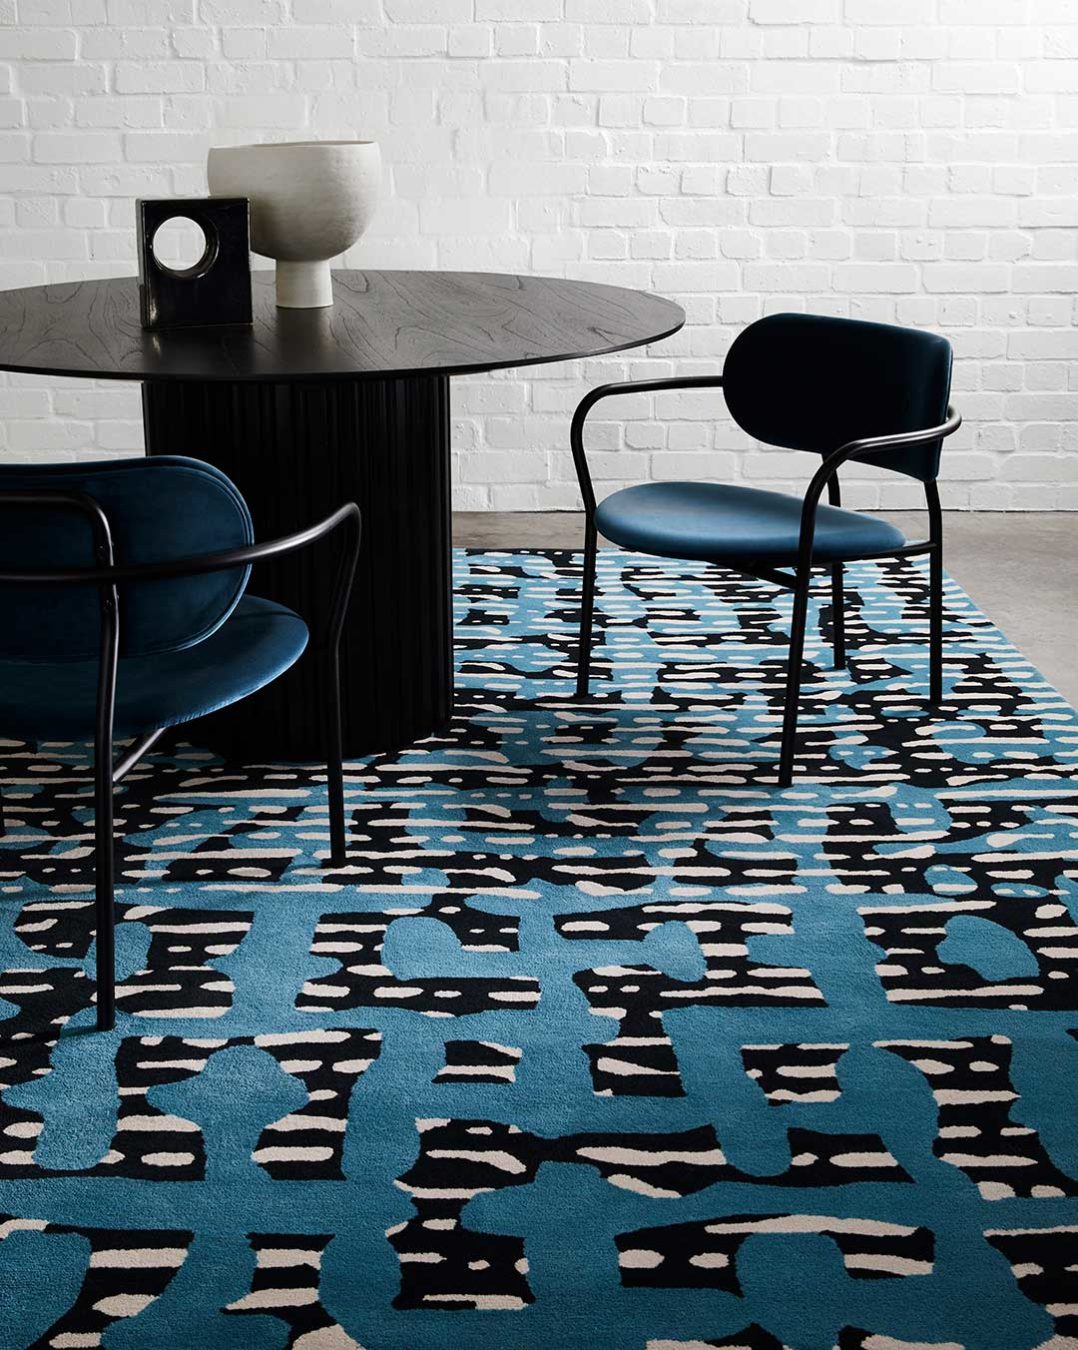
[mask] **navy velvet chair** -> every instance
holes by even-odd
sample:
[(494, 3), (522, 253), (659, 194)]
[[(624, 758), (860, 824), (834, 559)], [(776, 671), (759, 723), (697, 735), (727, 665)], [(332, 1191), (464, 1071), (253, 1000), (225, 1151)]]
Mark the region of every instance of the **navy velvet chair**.
[[(792, 779), (808, 599), (813, 570), (822, 567), (830, 572), (835, 668), (845, 665), (843, 566), (848, 561), (929, 555), (930, 702), (942, 699), (942, 515), (936, 482), (943, 439), (957, 429), (962, 419), (949, 407), (952, 354), (950, 344), (938, 335), (889, 325), (800, 314), (778, 314), (753, 323), (732, 344), (721, 376), (675, 378), (605, 385), (588, 394), (576, 410), (571, 429), (571, 446), (586, 513), (584, 576), (576, 696), (587, 697), (590, 671), (597, 537), (646, 554), (714, 564), (794, 592), (778, 779), (786, 787)], [(822, 460), (802, 498), (745, 486), (660, 481), (627, 488), (596, 502), (583, 442), (585, 420), (598, 401), (621, 394), (721, 387), (733, 421), (756, 439), (782, 448), (812, 452)], [(911, 544), (892, 523), (841, 507), (838, 469), (849, 461), (863, 461), (918, 480), (924, 485), (929, 524), (928, 539)], [(819, 504), (826, 487), (829, 505)]]
[[(302, 655), (310, 636), (304, 620), (281, 605), (245, 593), (252, 563), (304, 547), (338, 530), (342, 532), (335, 586), (317, 653), (324, 664), (331, 863), (342, 863), (346, 848), (341, 750), (338, 646), (359, 548), (359, 509), (351, 502), (318, 524), (288, 537), (255, 545), (251, 516), (239, 491), (222, 472), (196, 459), (164, 456), (80, 465), (0, 467), (0, 735), (30, 741), (94, 741), (97, 1018), (99, 1028), (110, 1029), (115, 1019), (113, 790), (164, 730), (237, 702), (278, 677)], [(133, 742), (116, 759), (114, 741)]]

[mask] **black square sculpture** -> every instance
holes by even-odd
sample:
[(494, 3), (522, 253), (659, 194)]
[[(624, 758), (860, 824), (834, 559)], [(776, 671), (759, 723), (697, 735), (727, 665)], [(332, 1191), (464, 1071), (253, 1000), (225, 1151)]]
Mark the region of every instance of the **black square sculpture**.
[[(252, 321), (250, 262), (249, 199), (245, 198), (221, 198), (185, 199), (140, 199), (136, 202), (139, 266), (139, 286), (142, 328), (154, 330), (187, 325), (248, 324)], [(155, 234), (164, 223), (177, 218), (190, 219), (202, 229), (206, 242), (202, 257), (190, 267), (179, 269), (168, 267), (157, 258), (152, 247)]]

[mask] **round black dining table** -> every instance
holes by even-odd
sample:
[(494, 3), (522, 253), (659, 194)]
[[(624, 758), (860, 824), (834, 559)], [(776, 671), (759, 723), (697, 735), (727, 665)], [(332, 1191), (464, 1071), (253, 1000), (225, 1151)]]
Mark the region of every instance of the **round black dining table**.
[[(309, 310), (277, 309), (271, 272), (253, 273), (253, 324), (142, 330), (137, 278), (79, 281), (0, 292), (0, 369), (38, 374), (142, 381), (146, 453), (187, 455), (209, 461), (233, 478), (250, 505), (258, 540), (295, 531), (355, 499), (364, 515), (361, 560), (341, 646), (344, 749), (352, 757), (400, 747), (444, 728), (451, 716), (453, 695), (451, 547), (450, 378), (459, 375), (575, 359), (632, 348), (674, 334), (686, 319), (679, 305), (651, 294), (597, 283), (503, 274), (393, 271), (336, 271), (333, 307)], [(209, 743), (238, 758), (269, 762), (321, 757), (323, 740), (319, 677), (313, 659), (304, 658), (290, 674), (258, 695), (211, 719)], [(336, 561), (330, 547), (260, 564), (254, 590), (298, 610), (317, 631), (329, 602)]]

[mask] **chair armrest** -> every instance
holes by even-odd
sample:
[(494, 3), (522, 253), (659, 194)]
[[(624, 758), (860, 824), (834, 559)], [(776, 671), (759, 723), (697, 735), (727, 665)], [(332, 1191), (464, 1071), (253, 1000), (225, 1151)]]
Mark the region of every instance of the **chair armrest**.
[(862, 460), (877, 452), (929, 444), (953, 434), (962, 424), (962, 417), (952, 406), (948, 406), (946, 421), (936, 426), (912, 432), (862, 438), (847, 443), (825, 457), (810, 483), (803, 500), (799, 546), (799, 568), (810, 564), (817, 509), (823, 490), (833, 482), (839, 468), (850, 460)]
[[(318, 634), (318, 648), (337, 647), (352, 589), (361, 539), (361, 514), (355, 502), (349, 502), (319, 522), (293, 534), (232, 550), (146, 564), (113, 565), (109, 543), (105, 566), (44, 572), (0, 572), (0, 583), (37, 584), (94, 585), (100, 589), (103, 606), (110, 607), (114, 617), (117, 609), (117, 587), (120, 583), (175, 579), (247, 566), (264, 559), (283, 556), (318, 542), (343, 526), (352, 532), (340, 555), (325, 633)], [(2, 493), (0, 504), (52, 504), (86, 510), (84, 503), (62, 495)], [(107, 541), (107, 521), (97, 504), (88, 499), (104, 522)], [(102, 557), (102, 545), (98, 543), (98, 556)]]
[(957, 431), (962, 422), (962, 417), (952, 406), (948, 406), (946, 420), (937, 426), (913, 432), (863, 438), (848, 443), (830, 454), (824, 461), (822, 469), (832, 465), (836, 468), (849, 459), (857, 460), (875, 453), (900, 448), (911, 448), (943, 439)]
[(142, 738), (114, 765), (112, 758), (112, 737), (120, 638), (119, 583), (174, 579), (231, 569), (290, 553), (319, 541), (343, 526), (351, 532), (339, 556), (327, 625), (315, 646), (335, 663), (357, 563), (361, 533), (361, 516), (358, 506), (352, 501), (317, 523), (293, 534), (242, 548), (154, 563), (114, 566), (108, 517), (97, 502), (87, 495), (46, 490), (0, 491), (0, 506), (48, 506), (77, 511), (88, 517), (93, 533), (98, 567), (40, 572), (0, 572), (0, 583), (90, 585), (98, 589), (101, 620), (95, 736), (95, 754), (98, 758), (107, 752), (112, 785), (118, 782), (158, 738), (158, 730)]
[(723, 382), (721, 375), (676, 377), (642, 381), (611, 383), (598, 387), (585, 395), (574, 413), (570, 431), (570, 442), (579, 484), (587, 513), (591, 515), (595, 509), (595, 499), (583, 443), (583, 433), (585, 422), (593, 407), (601, 400), (611, 396), (685, 389), (720, 388)]
[[(357, 550), (360, 533), (360, 512), (356, 503), (347, 503), (327, 518), (294, 534), (236, 549), (152, 563), (34, 572), (0, 572), (0, 583), (37, 584), (59, 583), (68, 585), (87, 584), (101, 585), (180, 578), (246, 566), (267, 558), (282, 556), (317, 542), (347, 522), (353, 522)], [(8, 505), (8, 494), (0, 494), (0, 505)], [(42, 504), (40, 496), (32, 504)]]

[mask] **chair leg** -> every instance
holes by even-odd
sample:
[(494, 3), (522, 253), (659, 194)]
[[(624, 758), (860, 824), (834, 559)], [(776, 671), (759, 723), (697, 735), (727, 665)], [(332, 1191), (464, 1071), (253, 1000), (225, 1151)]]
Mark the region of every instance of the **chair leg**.
[(810, 578), (809, 568), (799, 570), (794, 596), (790, 644), (788, 658), (783, 725), (778, 781), (780, 787), (790, 787), (792, 779), (799, 709), (799, 702)]
[(344, 866), (347, 859), (345, 811), (343, 779), (340, 682), (338, 652), (334, 650), (327, 658), (328, 672), (327, 704), (328, 716), (327, 757), (327, 791), (331, 841), (329, 864), (333, 866)]
[(95, 746), (95, 875), (97, 1026), (102, 1031), (111, 1030), (115, 1023), (115, 916), (114, 903), (115, 869), (114, 814), (111, 743), (103, 745), (99, 742)]
[(831, 586), (833, 649), (833, 664), (835, 669), (843, 669), (846, 663), (846, 647), (843, 564), (837, 561), (831, 565)]
[(581, 616), (579, 635), (576, 698), (581, 699), (588, 697), (589, 688), (595, 587), (597, 559), (597, 531), (593, 520), (589, 517), (586, 526), (583, 571)]
[(937, 707), (943, 700), (943, 563), (941, 542), (937, 541), (930, 555), (929, 602), (929, 653), (930, 675), (930, 702)]

